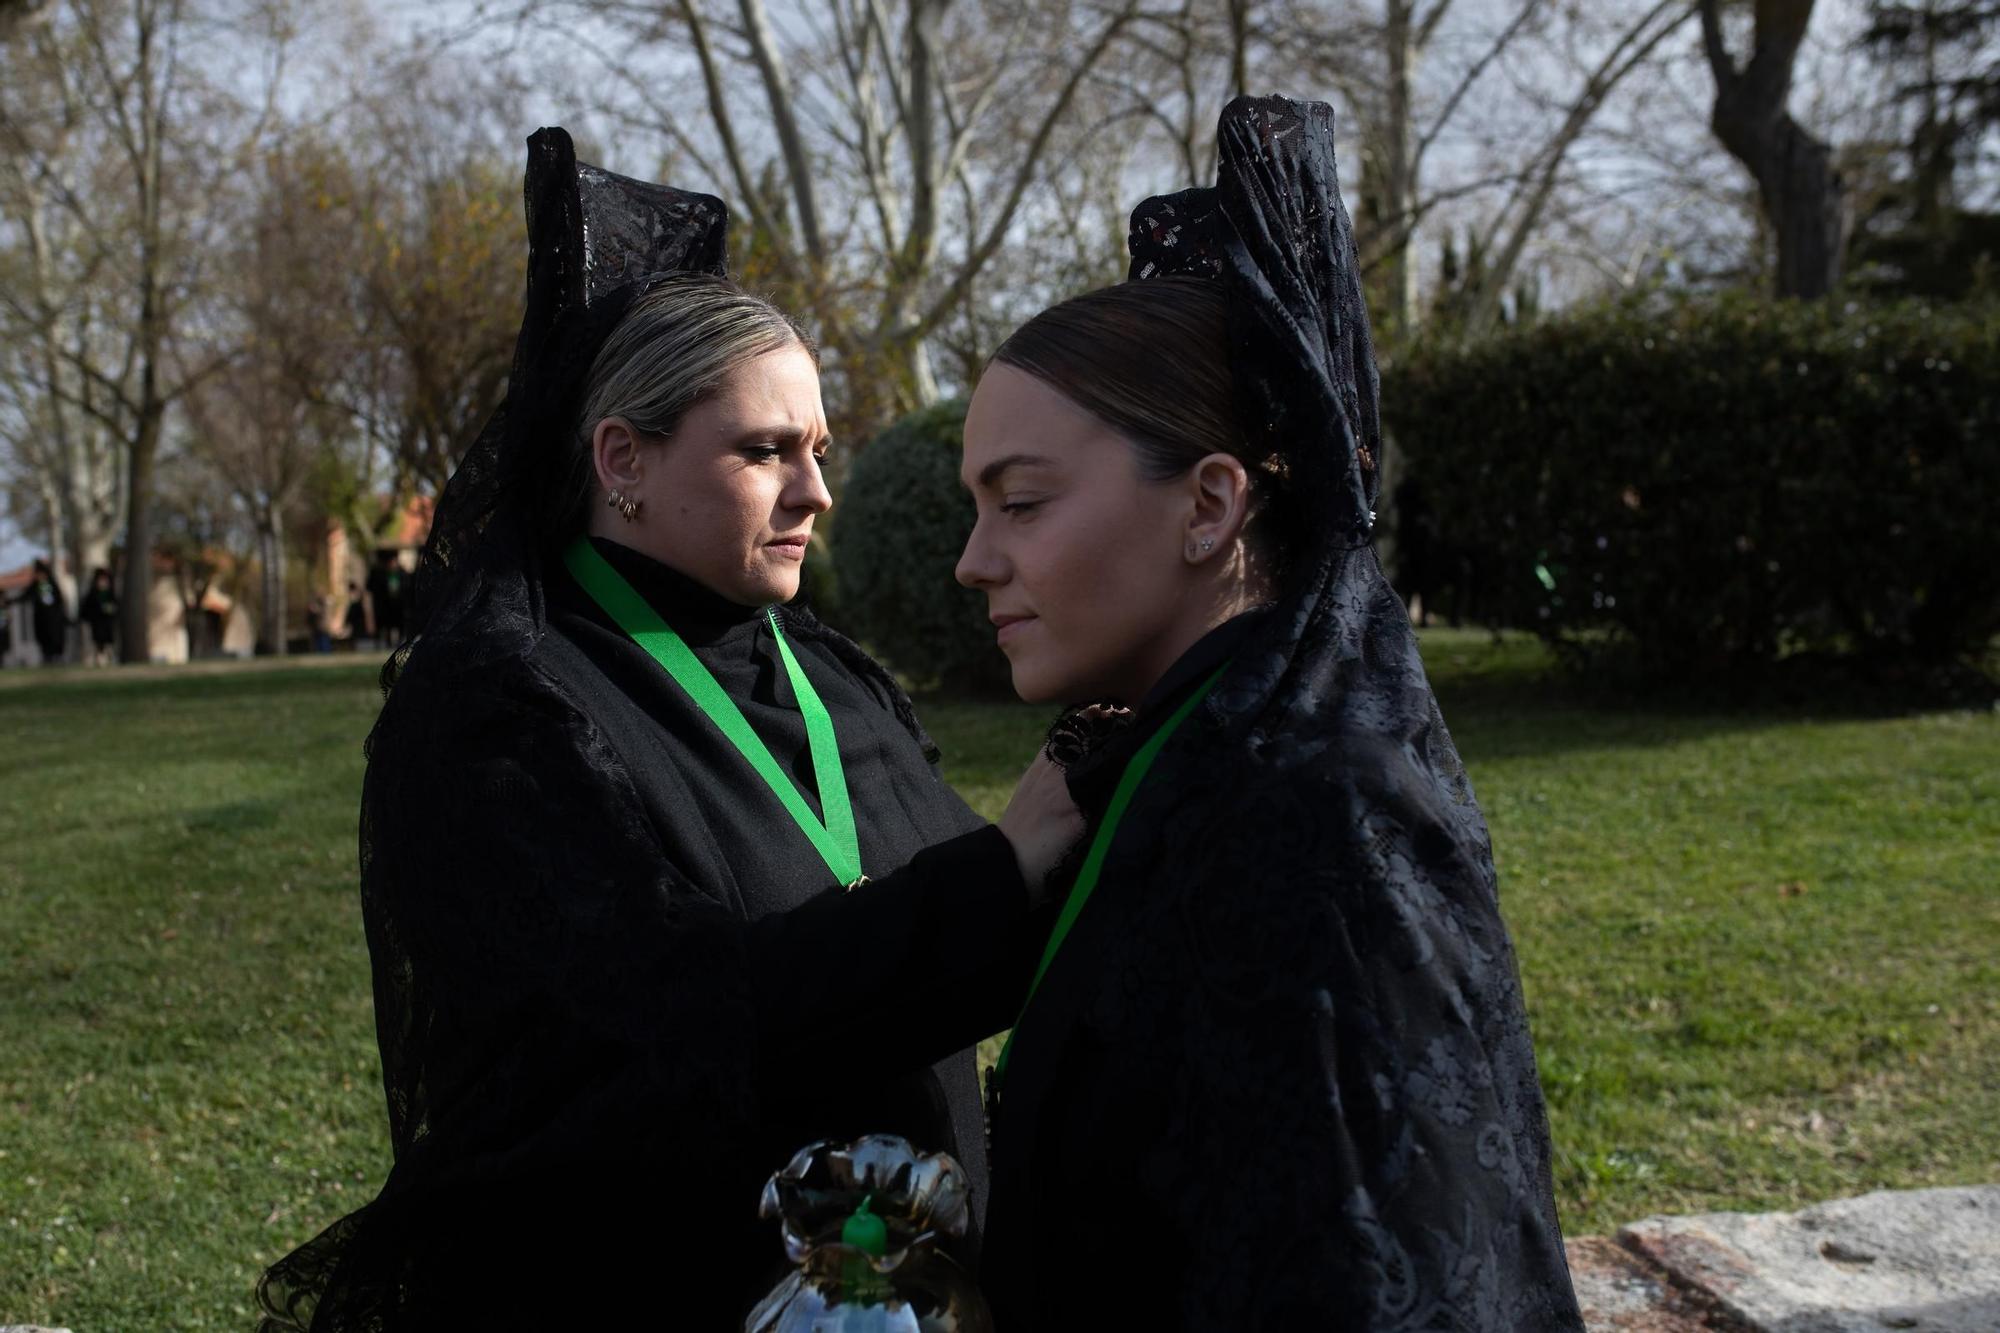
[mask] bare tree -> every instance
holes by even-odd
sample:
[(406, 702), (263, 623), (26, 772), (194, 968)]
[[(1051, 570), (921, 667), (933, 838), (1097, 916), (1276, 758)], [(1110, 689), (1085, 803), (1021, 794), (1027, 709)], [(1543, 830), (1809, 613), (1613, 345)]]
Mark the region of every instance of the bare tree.
[(1466, 332), (1476, 335), (1490, 330), (1499, 318), (1503, 296), (1515, 282), (1523, 255), (1542, 223), (1569, 154), (1614, 89), (1633, 72), (1647, 65), (1664, 42), (1690, 18), (1683, 0), (1659, 0), (1628, 25), (1585, 76), (1553, 134), (1540, 147), (1485, 230), (1481, 241), (1488, 255), (1480, 283), (1470, 292), (1466, 313)]
[(265, 163), (256, 211), (233, 247), (216, 314), (231, 319), (231, 364), (186, 395), (189, 449), (196, 471), (241, 506), (254, 539), (261, 578), (259, 648), (281, 654), (287, 642), (286, 576), (289, 516), (348, 420), (314, 391), (328, 379), (331, 359), (338, 356), (339, 311), (327, 298), (335, 273), (327, 265), (332, 237), (317, 223), (322, 215), (311, 174), (293, 171), (284, 155), (274, 153)]
[(1739, 65), (1726, 46), (1719, 0), (1698, 0), (1705, 53), (1717, 87), (1711, 124), (1719, 139), (1755, 178), (1777, 250), (1776, 285), (1778, 295), (1814, 299), (1826, 295), (1840, 275), (1848, 219), (1844, 185), (1830, 147), (1799, 124), (1787, 110), (1795, 66), (1814, 8), (1814, 0), (1755, 0), (1752, 51), (1747, 63)]
[[(847, 391), (849, 421), (873, 426), (882, 415), (929, 401), (939, 393), (928, 342), (960, 314), (977, 282), (1034, 207), (1075, 128), (1073, 114), (1143, 8), (1140, 0), (998, 0), (953, 6), (944, 0), (663, 0), (657, 4), (578, 0), (562, 7), (598, 18), (669, 61), (678, 50), (691, 57), (687, 80), (617, 115), (651, 130), (749, 222), (751, 237), (738, 249), (814, 319), (835, 356), (835, 377)], [(547, 15), (556, 0), (528, 0), (526, 9)], [(684, 87), (703, 112), (690, 121)]]
[[(42, 29), (56, 66), (34, 85), (45, 92), (52, 77), (73, 117), (51, 134), (44, 106), (0, 103), (0, 122), (25, 159), (19, 175), (42, 190), (41, 203), (64, 212), (75, 243), (70, 257), (73, 282), (104, 302), (94, 337), (56, 337), (66, 364), (42, 389), (115, 435), (124, 461), (125, 560), (121, 651), (128, 661), (148, 658), (147, 604), (151, 577), (154, 472), (169, 410), (224, 359), (201, 345), (189, 317), (203, 286), (201, 228), (219, 223), (227, 196), (219, 187), (271, 124), (289, 31), (280, 7), (253, 5), (247, 15), (220, 15), (189, 0), (75, 0)], [(221, 17), (265, 24), (264, 103), (245, 109), (187, 58), (187, 45)], [(247, 28), (239, 21), (227, 29), (240, 41)]]
[(332, 445), (348, 452), (349, 491), (336, 499), (340, 518), (364, 542), (395, 517), (413, 494), (436, 495), (503, 397), (520, 315), (522, 234), (517, 163), (498, 149), (491, 127), (503, 118), (470, 79), (454, 79), (449, 56), (428, 67), (413, 61), (394, 61), (356, 90), (338, 135), (296, 135), (275, 175), (270, 209), (302, 250), (291, 290), (298, 294), (292, 326), (312, 331), (294, 339), (289, 362), (299, 393), (342, 414), (352, 438)]
[[(1325, 14), (1309, 7), (1295, 21), (1287, 46), (1298, 50), (1341, 94), (1357, 124), (1360, 153), (1358, 239), (1382, 297), (1377, 319), (1391, 343), (1413, 331), (1420, 317), (1413, 243), (1426, 216), (1456, 192), (1425, 190), (1425, 164), (1470, 106), (1469, 97), (1543, 17), (1546, 0), (1511, 0), (1504, 23), (1476, 39), (1476, 55), (1450, 70), (1436, 88), (1427, 88), (1424, 73), (1443, 34), (1457, 36), (1445, 25), (1454, 13), (1454, 0), (1381, 0), (1379, 13)], [(1348, 40), (1337, 38), (1344, 26)]]
[(120, 306), (103, 291), (96, 235), (69, 202), (88, 191), (92, 165), (87, 156), (89, 129), (82, 91), (65, 66), (75, 55), (45, 26), (26, 34), (3, 55), (13, 94), (0, 103), (0, 129), (9, 150), (0, 161), (0, 215), (15, 224), (19, 245), (8, 253), (9, 281), (0, 285), (0, 315), (13, 357), (8, 385), (19, 407), (3, 429), (16, 464), (36, 475), (52, 554), (60, 553), (77, 576), (111, 564), (111, 547), (125, 522), (125, 437), (105, 421), (110, 395), (85, 369), (117, 350)]

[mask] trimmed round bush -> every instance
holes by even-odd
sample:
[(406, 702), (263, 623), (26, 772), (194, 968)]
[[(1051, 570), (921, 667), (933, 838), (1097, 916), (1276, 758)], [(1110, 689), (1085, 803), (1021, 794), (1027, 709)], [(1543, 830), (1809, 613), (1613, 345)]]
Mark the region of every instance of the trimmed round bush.
[(1873, 679), (1912, 679), (1985, 663), (2000, 622), (2000, 312), (1990, 305), (1866, 307), (1731, 299), (1669, 306), (1623, 306), (1494, 338), (1469, 348), (1416, 354), (1384, 379), (1384, 412), (1430, 515), (1429, 532), (1487, 593), (1483, 619), (1532, 628), (1575, 658), (1620, 650), (1652, 676), (1691, 681), (1747, 681), (1788, 658), (1839, 659)]
[(832, 536), (834, 570), (844, 628), (915, 684), (968, 693), (999, 693), (1009, 685), (1008, 663), (998, 649), (983, 594), (958, 585), (953, 573), (974, 523), (974, 504), (958, 480), (966, 403), (955, 399), (911, 413), (869, 442), (854, 461), (845, 483)]

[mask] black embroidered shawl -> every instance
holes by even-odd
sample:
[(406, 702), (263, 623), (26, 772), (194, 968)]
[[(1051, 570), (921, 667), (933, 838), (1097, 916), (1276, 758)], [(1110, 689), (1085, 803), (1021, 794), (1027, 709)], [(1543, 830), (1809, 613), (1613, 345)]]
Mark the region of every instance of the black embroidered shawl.
[(1379, 435), (1375, 372), (1350, 225), (1336, 187), (1331, 110), (1321, 104), (1239, 98), (1221, 116), (1219, 185), (1146, 201), (1132, 214), (1132, 280), (1190, 274), (1224, 282), (1230, 298), (1232, 361), (1247, 432), (1284, 457), (1287, 506), (1305, 528), (1282, 600), (1247, 633), (1214, 691), (1166, 746), (1126, 815), (1095, 894), (1020, 1023), (995, 1124), (985, 1282), (1006, 1332), (1111, 1327), (1200, 1330), (1581, 1330), (1553, 1208), (1548, 1131), (1513, 952), (1501, 915), (1487, 830), (1424, 673), (1409, 620), (1368, 545)]

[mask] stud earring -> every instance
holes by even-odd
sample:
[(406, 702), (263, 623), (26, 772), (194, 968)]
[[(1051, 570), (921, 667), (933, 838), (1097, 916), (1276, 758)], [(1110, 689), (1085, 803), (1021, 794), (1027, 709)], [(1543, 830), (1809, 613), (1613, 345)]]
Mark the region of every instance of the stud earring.
[(1207, 552), (1213, 548), (1214, 542), (1212, 538), (1203, 538), (1200, 544), (1201, 550)]
[(630, 522), (635, 521), (637, 512), (642, 501), (628, 497), (615, 488), (609, 491), (607, 498), (607, 506), (617, 510), (625, 521)]

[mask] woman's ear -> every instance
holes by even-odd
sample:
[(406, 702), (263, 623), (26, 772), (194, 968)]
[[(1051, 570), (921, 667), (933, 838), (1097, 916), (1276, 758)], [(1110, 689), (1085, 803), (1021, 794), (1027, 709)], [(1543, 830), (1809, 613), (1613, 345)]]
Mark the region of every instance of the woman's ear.
[(1242, 462), (1228, 453), (1215, 452), (1205, 457), (1193, 466), (1186, 479), (1192, 504), (1188, 515), (1184, 545), (1185, 558), (1191, 563), (1202, 563), (1217, 553), (1230, 551), (1249, 519), (1250, 481)]
[(620, 417), (607, 417), (598, 422), (592, 433), (592, 454), (599, 488), (607, 492), (615, 490), (629, 492), (636, 488), (642, 475), (638, 437), (628, 421)]

